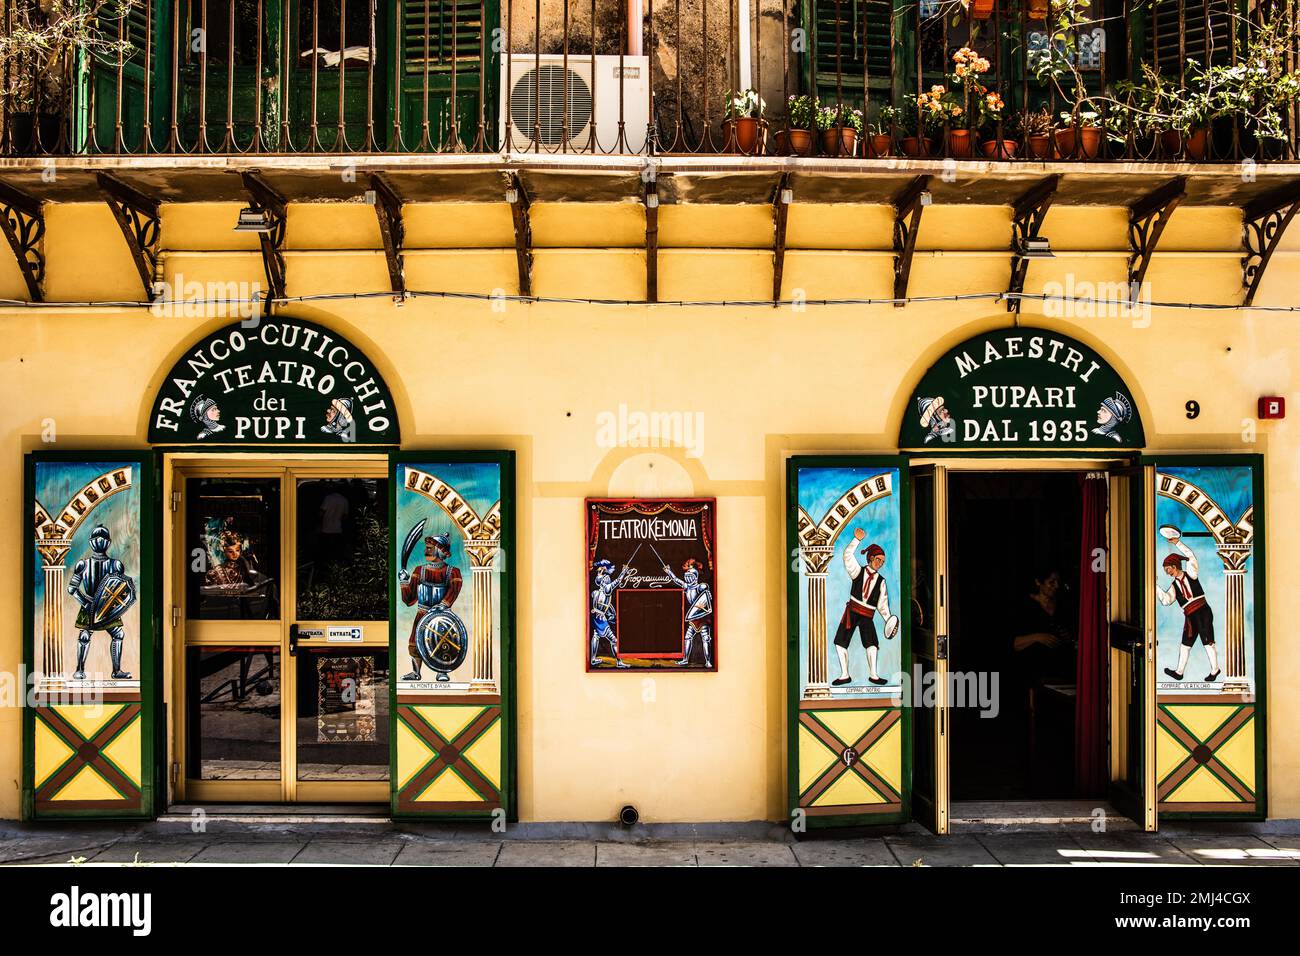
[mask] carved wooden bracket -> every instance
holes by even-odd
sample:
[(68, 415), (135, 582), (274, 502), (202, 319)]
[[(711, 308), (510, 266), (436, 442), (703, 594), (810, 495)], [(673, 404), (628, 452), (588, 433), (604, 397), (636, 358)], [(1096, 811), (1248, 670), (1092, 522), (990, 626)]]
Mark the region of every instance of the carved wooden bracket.
[(158, 277), (158, 249), (160, 238), (160, 202), (105, 171), (97, 174), (97, 182), (124, 237), (142, 283), (146, 300), (154, 300), (154, 284)]
[(374, 205), (385, 253), (390, 280), (390, 286), (396, 300), (404, 297), (406, 290), (404, 270), (403, 250), (405, 235), (402, 213), (403, 200), (381, 174), (373, 174), (370, 183), (374, 198)]
[(1246, 290), (1242, 305), (1251, 306), (1268, 264), (1282, 237), (1300, 207), (1300, 182), (1294, 182), (1264, 195), (1243, 207), (1243, 243), (1247, 252), (1242, 261), (1243, 273), (1243, 285)]
[(1051, 205), (1059, 184), (1060, 176), (1054, 175), (1046, 178), (1029, 190), (1013, 204), (1013, 223), (1011, 269), (1006, 306), (1008, 311), (1017, 314), (1021, 311), (1020, 295), (1023, 291), (1029, 263), (1023, 254), (1027, 241), (1039, 237), (1043, 221)]
[(895, 307), (905, 306), (915, 244), (923, 209), (929, 202), (928, 188), (931, 176), (919, 175), (891, 202), (895, 212), (893, 241), (894, 249), (894, 286), (893, 295)]
[(45, 269), (45, 259), (41, 244), (44, 235), (45, 225), (40, 201), (4, 182), (0, 182), (0, 224), (15, 256), (28, 289), (30, 300), (34, 302), (44, 301), (42, 286)]

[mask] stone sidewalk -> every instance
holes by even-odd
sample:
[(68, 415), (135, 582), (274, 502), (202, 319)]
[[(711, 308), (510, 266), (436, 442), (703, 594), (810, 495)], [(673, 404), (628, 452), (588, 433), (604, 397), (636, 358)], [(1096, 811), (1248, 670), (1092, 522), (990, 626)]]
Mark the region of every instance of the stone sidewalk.
[(261, 822), (214, 819), (205, 821), (201, 833), (192, 819), (171, 817), (150, 823), (41, 825), (0, 822), (0, 865), (399, 865), (500, 867), (692, 866), (1300, 866), (1300, 821), (1276, 821), (1266, 824), (1169, 827), (1154, 835), (1127, 830), (1098, 834), (1083, 826), (1038, 829), (992, 828), (938, 838), (913, 824), (866, 836), (794, 839), (787, 829), (768, 823), (725, 825), (640, 825), (630, 830), (603, 824), (515, 824), (504, 834), (494, 834), (485, 827), (421, 825), (351, 818), (334, 821), (269, 819)]

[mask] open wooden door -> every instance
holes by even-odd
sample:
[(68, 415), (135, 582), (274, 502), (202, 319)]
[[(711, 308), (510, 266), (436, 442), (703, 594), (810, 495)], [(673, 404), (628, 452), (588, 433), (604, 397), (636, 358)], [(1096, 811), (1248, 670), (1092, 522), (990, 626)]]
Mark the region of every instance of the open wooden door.
[(913, 817), (935, 833), (946, 834), (949, 829), (949, 713), (947, 571), (947, 469), (942, 465), (915, 467), (911, 472), (911, 522), (914, 559), (912, 566), (912, 599), (909, 606), (912, 633), (911, 708), (915, 730), (913, 800)]
[(789, 659), (789, 808), (796, 833), (806, 828), (904, 822), (911, 817), (910, 756), (911, 717), (906, 695), (910, 657), (908, 617), (910, 553), (905, 527), (908, 499), (906, 461), (894, 456), (808, 456), (789, 459), (787, 504), (790, 557), (788, 585)]
[(1153, 498), (1151, 467), (1118, 466), (1109, 470), (1110, 606), (1110, 778), (1109, 799), (1114, 807), (1150, 832), (1157, 828), (1154, 765), (1155, 703), (1155, 648), (1154, 623), (1149, 605), (1153, 601), (1147, 557), (1151, 547)]

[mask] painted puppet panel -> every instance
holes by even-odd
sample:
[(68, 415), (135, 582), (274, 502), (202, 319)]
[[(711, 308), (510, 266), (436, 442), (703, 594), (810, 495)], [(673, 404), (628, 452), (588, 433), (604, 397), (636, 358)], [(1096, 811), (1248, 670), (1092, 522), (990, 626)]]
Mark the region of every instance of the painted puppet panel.
[(397, 543), (397, 732), (396, 813), (486, 814), (502, 806), (504, 739), (501, 702), (502, 645), (501, 538), (502, 470), (498, 462), (433, 462), (396, 465)]
[(585, 647), (588, 671), (623, 670), (715, 671), (718, 665), (716, 587), (716, 502), (712, 499), (588, 499), (586, 563), (589, 598)]
[(816, 467), (797, 470), (797, 503), (799, 627), (799, 710), (795, 760), (800, 807), (811, 815), (889, 814), (902, 811), (902, 731), (901, 684), (904, 674), (900, 570), (901, 517), (898, 468)]
[(32, 710), (33, 806), (36, 817), (71, 813), (136, 814), (147, 810), (142, 790), (144, 723), (141, 696), (141, 472), (139, 463), (106, 461), (41, 461), (34, 463), (34, 538), (28, 560), (32, 561), (32, 656), (36, 697)]
[(42, 461), (35, 464), (34, 617), (34, 668), (39, 676), (39, 689), (140, 689), (140, 512), (139, 465), (134, 463)]
[(1256, 808), (1256, 618), (1254, 605), (1256, 552), (1252, 469), (1247, 466), (1158, 467), (1156, 485), (1157, 552), (1154, 556), (1157, 573), (1156, 633), (1157, 639), (1158, 778), (1161, 809), (1168, 812), (1253, 812)]

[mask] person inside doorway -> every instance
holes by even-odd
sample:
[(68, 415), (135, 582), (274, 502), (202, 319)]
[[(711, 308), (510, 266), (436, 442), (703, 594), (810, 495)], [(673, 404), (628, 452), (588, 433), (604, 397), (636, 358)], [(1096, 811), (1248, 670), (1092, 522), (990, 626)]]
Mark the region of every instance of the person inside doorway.
[(1217, 658), (1217, 650), (1215, 642), (1213, 615), (1199, 580), (1199, 564), (1194, 552), (1181, 540), (1181, 536), (1170, 537), (1170, 543), (1180, 553), (1168, 555), (1162, 563), (1164, 572), (1172, 580), (1168, 589), (1157, 588), (1157, 597), (1162, 605), (1167, 606), (1177, 603), (1184, 612), (1185, 618), (1177, 669), (1164, 667), (1164, 673), (1175, 680), (1183, 680), (1191, 649), (1199, 637), (1206, 653), (1211, 673), (1204, 679), (1207, 683), (1216, 681), (1221, 673)]
[(1023, 686), (1050, 681), (1073, 680), (1075, 665), (1075, 648), (1071, 633), (1058, 613), (1058, 596), (1062, 586), (1061, 575), (1056, 569), (1044, 569), (1033, 573), (1030, 592), (1021, 606), (1013, 641), (1013, 652), (1016, 672), (1024, 677)]
[(342, 492), (337, 484), (332, 484), (321, 503), (318, 536), (319, 557), (323, 567), (341, 562), (346, 557), (345, 522), (351, 511), (349, 500)]
[(870, 683), (877, 686), (885, 685), (889, 681), (879, 675), (877, 665), (879, 642), (874, 618), (879, 614), (886, 623), (885, 633), (888, 639), (897, 631), (897, 619), (890, 616), (886, 583), (881, 571), (886, 561), (885, 551), (879, 544), (873, 543), (860, 550), (867, 563), (861, 565), (855, 552), (865, 537), (864, 529), (858, 528), (843, 551), (842, 557), (851, 582), (849, 596), (833, 641), (840, 664), (840, 677), (832, 681), (832, 686), (841, 686), (851, 682), (849, 651), (855, 629), (866, 652)]

